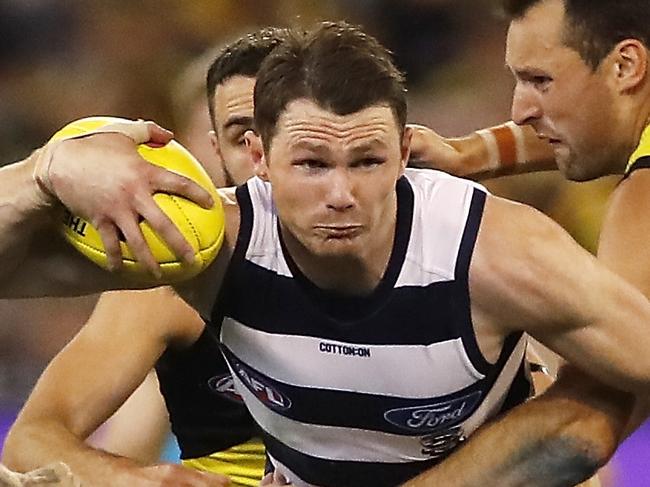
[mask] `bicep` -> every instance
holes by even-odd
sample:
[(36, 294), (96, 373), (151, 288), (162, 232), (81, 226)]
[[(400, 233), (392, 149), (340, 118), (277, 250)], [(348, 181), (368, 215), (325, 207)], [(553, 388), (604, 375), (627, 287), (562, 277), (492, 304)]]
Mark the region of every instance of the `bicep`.
[(650, 306), (640, 293), (597, 262), (595, 258), (582, 249), (555, 223), (532, 209), (493, 198), (487, 204), (470, 275), (473, 311), (475, 306), (504, 334), (518, 330), (527, 332), (571, 362), (597, 375), (612, 385), (634, 389), (646, 387), (650, 382), (650, 359), (646, 351), (650, 346)]

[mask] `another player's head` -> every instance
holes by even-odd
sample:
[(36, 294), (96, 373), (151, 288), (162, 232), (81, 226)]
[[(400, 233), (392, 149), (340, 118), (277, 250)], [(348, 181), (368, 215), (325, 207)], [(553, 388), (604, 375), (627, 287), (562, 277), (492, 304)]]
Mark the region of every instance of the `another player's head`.
[(548, 139), (554, 146), (559, 168), (571, 180), (587, 180), (607, 174), (622, 172), (627, 159), (621, 156), (632, 152), (650, 115), (650, 80), (648, 72), (648, 47), (650, 43), (650, 9), (646, 0), (504, 0), (505, 9), (511, 20), (508, 34), (506, 60), (516, 79), (511, 117), (518, 123), (532, 123), (540, 136)]
[(253, 127), (253, 92), (257, 73), (264, 59), (282, 40), (286, 35), (286, 30), (278, 28), (265, 28), (259, 31), (248, 34), (224, 47), (218, 54), (208, 70), (207, 79), (207, 92), (210, 117), (213, 129), (210, 134), (211, 140), (217, 156), (223, 168), (226, 185), (236, 185), (241, 184), (254, 174), (254, 170), (244, 140), (244, 133)]
[(268, 56), (260, 69), (255, 90), (255, 127), (260, 137), (247, 133), (253, 157), (258, 164), (258, 175), (271, 182), (276, 206), (283, 226), (305, 252), (321, 256), (359, 255), (392, 230), (395, 216), (395, 185), (407, 162), (410, 132), (405, 126), (407, 111), (404, 78), (392, 62), (390, 53), (373, 38), (349, 24), (328, 22), (305, 34), (294, 34)]

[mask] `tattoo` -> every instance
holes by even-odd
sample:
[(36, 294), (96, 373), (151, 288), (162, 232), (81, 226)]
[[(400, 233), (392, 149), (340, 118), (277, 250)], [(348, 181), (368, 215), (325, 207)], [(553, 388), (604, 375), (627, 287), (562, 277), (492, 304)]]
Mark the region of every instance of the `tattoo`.
[(504, 466), (504, 470), (514, 469), (519, 472), (516, 476), (527, 481), (525, 485), (551, 487), (562, 487), (573, 486), (588, 479), (603, 465), (595, 452), (589, 445), (574, 439), (556, 438), (554, 439), (546, 439), (524, 448)]

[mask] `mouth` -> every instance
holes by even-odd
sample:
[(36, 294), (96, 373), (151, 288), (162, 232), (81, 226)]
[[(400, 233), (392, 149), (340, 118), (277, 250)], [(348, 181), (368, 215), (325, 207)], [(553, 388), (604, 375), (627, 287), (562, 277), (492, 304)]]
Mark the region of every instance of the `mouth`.
[(335, 239), (347, 239), (355, 237), (361, 232), (362, 226), (357, 224), (341, 224), (337, 225), (318, 225), (313, 228), (318, 232), (325, 235), (326, 238)]
[(562, 140), (552, 137), (551, 137), (545, 134), (538, 134), (538, 138), (546, 141), (550, 144), (554, 146), (560, 144)]

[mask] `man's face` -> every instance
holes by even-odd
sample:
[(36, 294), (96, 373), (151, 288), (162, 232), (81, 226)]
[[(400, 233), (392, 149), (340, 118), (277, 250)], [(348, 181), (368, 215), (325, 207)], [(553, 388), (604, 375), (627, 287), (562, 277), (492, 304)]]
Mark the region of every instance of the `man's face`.
[(612, 138), (616, 123), (613, 92), (608, 85), (609, 62), (606, 58), (595, 72), (584, 62), (578, 53), (563, 43), (564, 9), (562, 0), (543, 0), (528, 11), (524, 17), (513, 21), (509, 27), (506, 52), (506, 63), (514, 74), (516, 82), (512, 105), (512, 117), (515, 123), (532, 125), (540, 136), (552, 144), (560, 171), (569, 179), (579, 181), (592, 179), (612, 172), (613, 149)]
[(361, 257), (386, 228), (391, 228), (395, 220), (396, 182), (403, 173), (408, 154), (408, 132), (402, 139), (392, 109), (382, 105), (372, 106), (350, 115), (338, 115), (320, 107), (310, 100), (302, 98), (289, 103), (279, 118), (269, 152), (262, 161), (261, 170), (272, 184), (274, 200), (282, 226), (311, 254), (321, 257)]
[(212, 142), (225, 174), (225, 184), (229, 186), (242, 184), (254, 174), (254, 167), (244, 139), (244, 133), (253, 127), (253, 97), (255, 78), (236, 75), (226, 80), (215, 88), (214, 107), (216, 133), (212, 133)]

